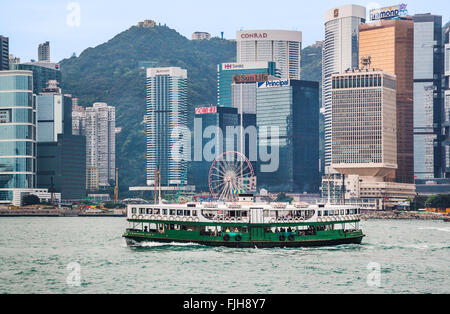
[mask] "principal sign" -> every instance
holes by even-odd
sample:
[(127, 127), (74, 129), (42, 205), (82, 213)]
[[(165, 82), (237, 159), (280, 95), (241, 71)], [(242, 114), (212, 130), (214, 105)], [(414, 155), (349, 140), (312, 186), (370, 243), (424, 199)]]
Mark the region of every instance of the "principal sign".
[(290, 86), (290, 80), (279, 80), (275, 81), (258, 82), (256, 87), (261, 88), (274, 88), (279, 87)]
[(371, 10), (370, 13), (370, 20), (373, 21), (380, 20), (397, 18), (401, 16), (405, 16), (408, 15), (407, 4), (401, 4), (399, 5)]

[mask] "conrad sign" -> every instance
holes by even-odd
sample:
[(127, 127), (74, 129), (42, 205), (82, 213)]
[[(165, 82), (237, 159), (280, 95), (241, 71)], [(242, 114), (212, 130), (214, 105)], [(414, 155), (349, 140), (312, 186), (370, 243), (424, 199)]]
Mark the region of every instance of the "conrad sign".
[(266, 39), (268, 38), (268, 34), (266, 33), (242, 33), (240, 37), (242, 38), (240, 39)]

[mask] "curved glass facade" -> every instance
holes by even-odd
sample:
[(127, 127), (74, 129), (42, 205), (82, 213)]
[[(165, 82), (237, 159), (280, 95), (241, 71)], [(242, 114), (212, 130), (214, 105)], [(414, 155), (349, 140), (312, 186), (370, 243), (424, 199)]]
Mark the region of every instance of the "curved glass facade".
[(8, 90), (14, 91), (19, 90), (32, 90), (32, 76), (24, 75), (20, 75), (14, 74), (16, 75), (4, 76), (0, 76), (0, 89), (1, 91)]
[(0, 108), (5, 107), (25, 107), (32, 106), (33, 102), (32, 103), (32, 98), (33, 96), (31, 92), (1, 92), (0, 95)]
[(5, 156), (35, 156), (34, 151), (33, 149), (34, 145), (32, 141), (10, 141), (6, 142), (2, 142), (0, 145), (0, 157)]
[(8, 202), (13, 200), (14, 189), (29, 189), (35, 187), (36, 164), (35, 154), (36, 140), (36, 116), (34, 100), (35, 99), (32, 93), (33, 87), (33, 78), (31, 72), (19, 71), (2, 71), (0, 74), (0, 202)]

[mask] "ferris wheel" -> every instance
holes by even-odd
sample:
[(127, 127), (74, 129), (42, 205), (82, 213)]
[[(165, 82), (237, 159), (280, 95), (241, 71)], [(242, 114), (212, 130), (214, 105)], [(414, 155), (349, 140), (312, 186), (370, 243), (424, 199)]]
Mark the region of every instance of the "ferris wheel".
[(238, 152), (225, 152), (216, 158), (211, 166), (209, 174), (209, 186), (211, 195), (220, 199), (218, 200), (229, 201), (235, 199), (236, 195), (240, 193), (248, 193), (253, 191), (256, 187), (256, 179), (252, 165), (244, 155)]

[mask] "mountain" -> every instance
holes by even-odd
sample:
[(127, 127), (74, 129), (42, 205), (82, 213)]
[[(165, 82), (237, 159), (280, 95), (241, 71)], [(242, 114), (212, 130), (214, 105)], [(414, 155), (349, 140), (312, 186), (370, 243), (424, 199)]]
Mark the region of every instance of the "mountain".
[[(152, 28), (146, 28), (133, 26), (107, 42), (94, 48), (88, 48), (77, 57), (73, 56), (60, 62), (62, 74), (62, 88), (64, 92), (80, 99), (80, 104), (85, 107), (97, 102), (104, 102), (116, 107), (116, 126), (123, 129), (116, 137), (116, 156), (121, 193), (127, 191), (129, 186), (145, 185), (145, 131), (143, 123), (146, 101), (146, 86), (145, 71), (139, 68), (139, 62), (148, 61), (157, 62), (157, 67), (176, 66), (188, 69), (189, 102), (191, 109), (195, 106), (205, 104), (216, 104), (217, 96), (217, 64), (236, 61), (236, 42), (214, 38), (210, 40), (192, 41), (166, 26), (156, 26)], [(302, 75), (304, 80), (321, 80), (321, 47), (309, 47), (303, 50)], [(192, 120), (194, 110), (189, 110)]]
[(145, 184), (145, 129), (142, 123), (145, 112), (146, 90), (145, 71), (137, 67), (140, 61), (150, 61), (157, 62), (157, 66), (178, 66), (188, 70), (189, 84), (189, 102), (191, 106), (203, 104), (215, 104), (217, 97), (217, 63), (235, 61), (236, 42), (214, 38), (208, 41), (193, 41), (189, 40), (174, 30), (164, 26), (157, 26), (153, 28), (133, 27), (119, 34), (109, 41), (94, 48), (88, 48), (78, 57), (73, 56), (60, 62), (62, 73), (62, 87), (64, 92), (79, 98), (81, 105), (86, 107), (96, 102), (104, 102), (116, 107), (116, 126), (123, 128), (116, 138), (116, 147), (117, 165), (119, 169), (119, 181), (123, 191), (129, 186)]

